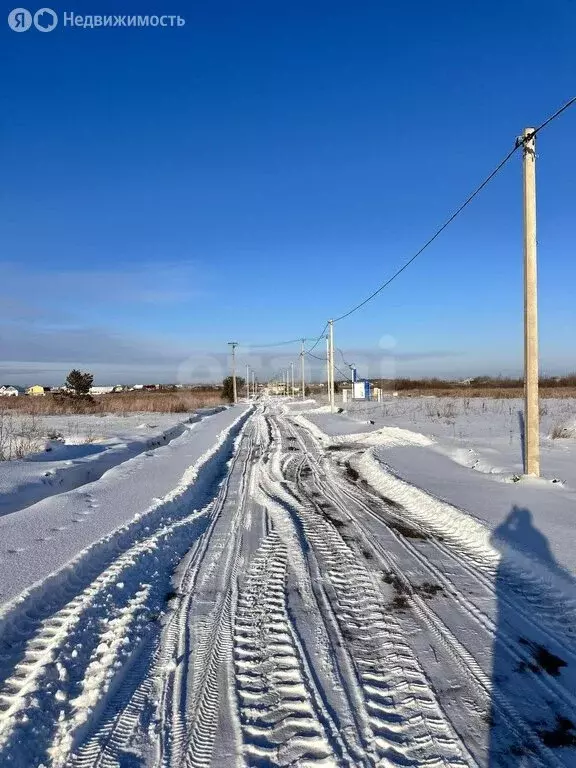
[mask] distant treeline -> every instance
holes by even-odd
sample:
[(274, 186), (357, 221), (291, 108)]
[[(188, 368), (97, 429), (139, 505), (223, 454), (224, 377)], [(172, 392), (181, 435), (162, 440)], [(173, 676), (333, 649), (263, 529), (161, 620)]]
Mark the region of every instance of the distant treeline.
[[(525, 381), (521, 378), (480, 376), (462, 381), (457, 381), (438, 378), (423, 378), (419, 379), (405, 378), (372, 380), (372, 384), (380, 387), (384, 390), (393, 390), (397, 391), (410, 390), (433, 390), (453, 388), (462, 389), (472, 388), (477, 389), (514, 389), (523, 388)], [(540, 378), (540, 387), (545, 388), (576, 387), (576, 372), (567, 375), (558, 377), (546, 376)]]

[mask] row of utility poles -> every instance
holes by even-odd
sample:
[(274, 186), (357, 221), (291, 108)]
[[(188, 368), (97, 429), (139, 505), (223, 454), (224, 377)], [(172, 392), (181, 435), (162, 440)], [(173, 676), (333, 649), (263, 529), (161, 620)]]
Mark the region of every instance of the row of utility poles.
[[(536, 207), (535, 164), (535, 128), (526, 128), (517, 141), (523, 147), (523, 201), (524, 235), (524, 383), (525, 397), (524, 420), (524, 472), (529, 475), (540, 476), (539, 421), (539, 373), (538, 348), (537, 281)], [(326, 359), (328, 395), (331, 411), (335, 410), (334, 361), (334, 321), (329, 319), (326, 340)], [(290, 363), (290, 368), (282, 372), (285, 393), (288, 393), (291, 380), (292, 396), (295, 396), (294, 375), (294, 363)], [(237, 403), (235, 349), (239, 343), (229, 342), (232, 349), (232, 369), (234, 402)], [(302, 339), (300, 356), (301, 360), (301, 397), (305, 397), (304, 360), (304, 347), (305, 339)], [(247, 384), (247, 395), (249, 398), (249, 388)]]
[[(294, 362), (290, 362), (290, 368), (281, 370), (282, 378), (282, 382), (285, 395), (290, 391), (292, 397), (296, 397), (295, 372), (295, 366)], [(299, 354), (300, 360), (300, 376), (301, 380), (300, 385), (300, 396), (303, 401), (305, 397), (305, 350), (304, 348), (306, 339), (301, 339), (301, 349)]]
[[(286, 394), (291, 390), (292, 397), (295, 397), (296, 392), (294, 362), (290, 362), (290, 368), (281, 371), (283, 387)], [(247, 400), (251, 397), (256, 397), (257, 391), (255, 375), (255, 371), (251, 370), (249, 364), (246, 364), (246, 376), (245, 383)], [(236, 374), (236, 349), (239, 345), (238, 342), (228, 342), (231, 349), (232, 365), (233, 399), (234, 404), (238, 403), (238, 398)], [(305, 351), (304, 349), (305, 339), (301, 339), (301, 346), (300, 356), (301, 364), (301, 398), (305, 399)], [(252, 381), (252, 385), (250, 388), (250, 376)]]

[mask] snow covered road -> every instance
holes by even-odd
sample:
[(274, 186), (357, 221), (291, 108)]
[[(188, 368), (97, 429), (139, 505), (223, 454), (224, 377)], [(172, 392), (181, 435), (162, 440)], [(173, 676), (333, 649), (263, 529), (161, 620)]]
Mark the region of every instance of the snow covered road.
[[(222, 429), (195, 459), (173, 440), (165, 469), (177, 462), (165, 482), (178, 490), (150, 508), (137, 495), (124, 501), (123, 525), (84, 551), (64, 573), (39, 569), (36, 588), (10, 605), (0, 629), (0, 765), (21, 767), (106, 768), (226, 766), (483, 766), (576, 766), (576, 647), (574, 639), (576, 592), (568, 574), (535, 567), (494, 544), (477, 521), (441, 506), (418, 488), (407, 494), (374, 458), (369, 444), (329, 443), (275, 403), (264, 403), (251, 414), (238, 408), (210, 418), (222, 420)], [(18, 535), (44, 518), (46, 501), (3, 519), (28, 512)], [(76, 490), (67, 495), (70, 514), (86, 502)], [(511, 510), (511, 525), (527, 524), (520, 513)]]

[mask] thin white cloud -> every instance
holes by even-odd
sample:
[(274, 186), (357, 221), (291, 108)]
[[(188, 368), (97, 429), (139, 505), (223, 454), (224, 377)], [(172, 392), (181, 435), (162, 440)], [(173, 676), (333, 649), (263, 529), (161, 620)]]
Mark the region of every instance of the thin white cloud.
[(43, 308), (56, 308), (60, 305), (73, 307), (86, 302), (108, 305), (121, 303), (128, 304), (176, 304), (183, 303), (206, 293), (199, 266), (193, 261), (176, 262), (158, 260), (157, 262), (145, 262), (101, 268), (96, 264), (83, 264), (76, 269), (54, 270), (49, 263), (42, 267), (8, 263), (2, 264), (2, 283), (0, 289), (0, 302), (15, 301), (14, 296), (22, 306), (39, 306)]

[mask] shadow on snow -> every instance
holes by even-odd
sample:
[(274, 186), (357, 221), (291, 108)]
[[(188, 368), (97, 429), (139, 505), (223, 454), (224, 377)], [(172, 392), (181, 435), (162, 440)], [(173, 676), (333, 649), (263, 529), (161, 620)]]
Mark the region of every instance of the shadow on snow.
[[(574, 579), (555, 560), (547, 539), (534, 525), (531, 512), (527, 509), (514, 506), (503, 523), (492, 533), (491, 542), (502, 554), (496, 575), (495, 586), (497, 603), (496, 628), (493, 650), (492, 699), (489, 721), (490, 728), (488, 766), (492, 768), (531, 768), (554, 765), (576, 766), (576, 717), (569, 700), (576, 692), (576, 675), (575, 668), (576, 648), (569, 617), (574, 612), (574, 603), (562, 598), (562, 585), (574, 586)], [(518, 551), (532, 562), (532, 567), (517, 556)]]

